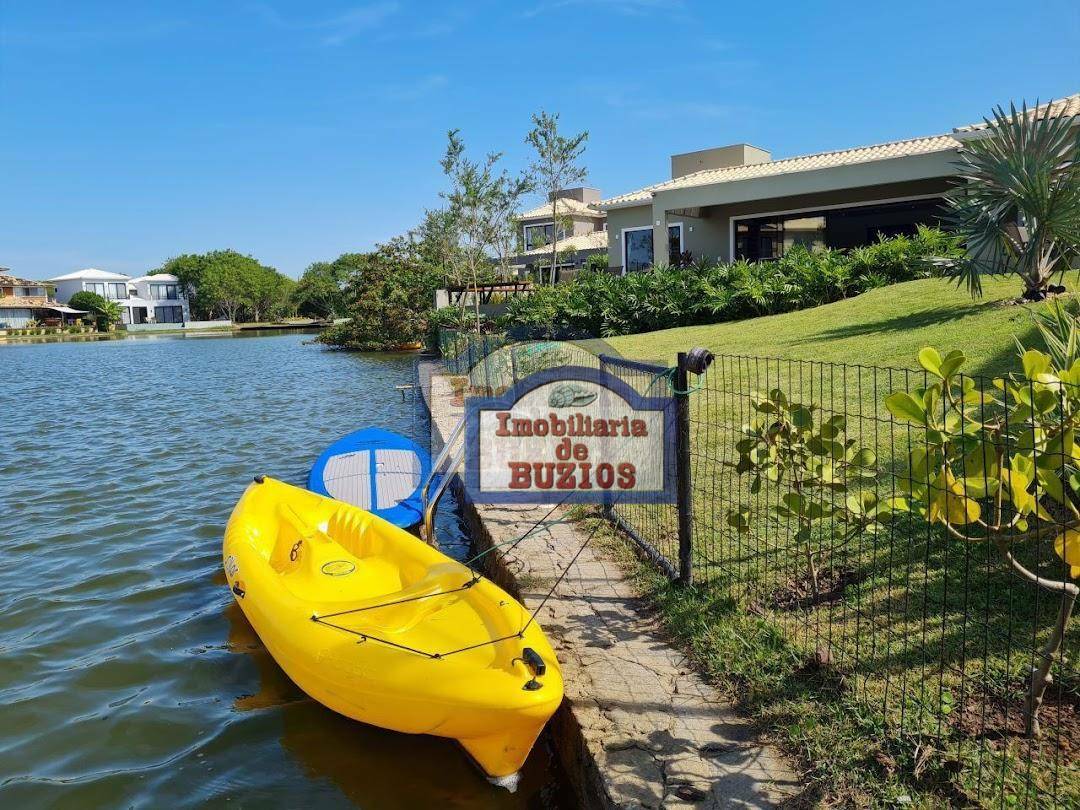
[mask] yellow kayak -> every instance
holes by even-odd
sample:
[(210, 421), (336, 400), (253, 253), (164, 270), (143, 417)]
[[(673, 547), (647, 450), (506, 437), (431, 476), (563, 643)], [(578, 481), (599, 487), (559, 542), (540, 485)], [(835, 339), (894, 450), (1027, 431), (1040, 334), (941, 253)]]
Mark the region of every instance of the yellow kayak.
[(491, 778), (510, 777), (519, 770), (544, 725), (562, 701), (563, 685), (558, 662), (543, 632), (524, 607), (496, 585), (403, 530), (355, 506), (260, 476), (250, 485), (234, 509), (225, 532), (223, 554), (228, 583), (247, 618), (274, 659), (298, 686), (323, 705), (350, 718), (401, 732), (430, 734), (456, 739)]

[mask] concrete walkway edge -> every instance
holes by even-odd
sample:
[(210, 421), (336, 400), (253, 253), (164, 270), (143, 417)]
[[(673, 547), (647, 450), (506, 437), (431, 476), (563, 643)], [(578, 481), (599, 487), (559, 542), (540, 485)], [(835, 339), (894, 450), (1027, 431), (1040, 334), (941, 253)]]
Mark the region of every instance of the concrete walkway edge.
[[(773, 807), (797, 796), (802, 788), (791, 765), (697, 673), (683, 653), (676, 649), (615, 564), (591, 545), (583, 551), (537, 617), (559, 655), (566, 685), (566, 702), (552, 721), (559, 757), (582, 808)], [(587, 536), (557, 512), (510, 554), (494, 550), (489, 574), (532, 610), (539, 604)], [(458, 494), (478, 548), (511, 541), (532, 527), (551, 507), (471, 504), (457, 485)], [(462, 416), (464, 406), (455, 403), (451, 383), (434, 362), (421, 367), (421, 384), (431, 416), (434, 450)]]

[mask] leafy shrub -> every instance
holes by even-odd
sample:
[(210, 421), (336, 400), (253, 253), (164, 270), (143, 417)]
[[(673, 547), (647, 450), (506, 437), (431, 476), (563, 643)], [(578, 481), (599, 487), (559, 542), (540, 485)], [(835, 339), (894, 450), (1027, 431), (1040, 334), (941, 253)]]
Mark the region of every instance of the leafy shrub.
[[(467, 307), (463, 310), (460, 306), (447, 306), (433, 311), (429, 317), (429, 325), (433, 328), (451, 329), (468, 331), (476, 329), (476, 315), (474, 310)], [(480, 316), (482, 326), (486, 326), (492, 321), (482, 312)]]
[(585, 258), (583, 269), (599, 272), (607, 272), (609, 267), (609, 254), (606, 252), (592, 254)]
[(106, 304), (106, 299), (102, 296), (96, 293), (88, 291), (80, 291), (73, 294), (66, 304), (71, 308), (88, 312), (91, 316), (102, 311)]
[(774, 314), (833, 302), (888, 284), (943, 274), (948, 263), (963, 255), (956, 239), (938, 230), (920, 227), (916, 235), (895, 237), (849, 251), (829, 250), (812, 251), (797, 245), (776, 261), (712, 264), (698, 260), (679, 267), (658, 266), (644, 272), (616, 276), (587, 266), (571, 283), (535, 289), (531, 295), (511, 300), (501, 323), (521, 337), (613, 336), (680, 326)]
[(396, 239), (362, 256), (348, 272), (344, 294), (348, 304), (346, 312), (350, 320), (327, 329), (318, 337), (319, 342), (345, 348), (367, 351), (384, 351), (426, 339), (429, 332), (430, 303), (441, 280), (441, 273), (420, 259), (413, 245), (403, 239)]

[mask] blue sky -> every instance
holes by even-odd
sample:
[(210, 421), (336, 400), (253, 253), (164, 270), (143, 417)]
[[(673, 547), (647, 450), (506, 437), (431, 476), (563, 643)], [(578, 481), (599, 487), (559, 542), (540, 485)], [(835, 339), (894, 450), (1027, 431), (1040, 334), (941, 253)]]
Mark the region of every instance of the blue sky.
[(371, 246), (413, 226), (444, 186), (438, 165), (448, 127), (460, 127), (471, 152), (504, 151), (506, 166), (517, 171), (529, 162), (523, 139), (535, 110), (560, 111), (565, 129), (590, 131), (586, 161), (591, 183), (611, 195), (666, 178), (671, 153), (746, 141), (770, 150), (778, 157), (934, 133), (981, 118), (994, 103), (1080, 92), (1080, 4), (1061, 2), (739, 3), (648, 0), (534, 0), (530, 2), (315, 2), (196, 0), (192, 2), (69, 2), (0, 0), (0, 265), (39, 279), (88, 265), (137, 274), (176, 254), (231, 246), (295, 276), (312, 261)]

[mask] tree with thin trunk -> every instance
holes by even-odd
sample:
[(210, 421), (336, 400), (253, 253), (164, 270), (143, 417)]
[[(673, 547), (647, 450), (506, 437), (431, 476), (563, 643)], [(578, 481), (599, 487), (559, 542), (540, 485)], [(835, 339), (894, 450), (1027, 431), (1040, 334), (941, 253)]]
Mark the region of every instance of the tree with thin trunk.
[(526, 143), (534, 148), (536, 154), (531, 169), (541, 188), (547, 192), (551, 205), (553, 230), (550, 248), (551, 272), (550, 283), (555, 284), (558, 259), (559, 226), (566, 218), (559, 215), (558, 192), (586, 180), (587, 170), (580, 162), (589, 133), (585, 130), (571, 137), (560, 135), (558, 127), (559, 115), (542, 111), (532, 116), (534, 127), (526, 136)]
[(1052, 277), (1064, 274), (1080, 255), (1080, 131), (1073, 118), (1057, 114), (1052, 103), (1029, 111), (1026, 104), (1019, 111), (1011, 104), (1009, 114), (998, 106), (984, 128), (961, 141), (958, 185), (946, 195), (947, 219), (966, 244), (969, 257), (955, 266), (953, 276), (975, 296), (980, 295), (982, 273), (1017, 274), (1024, 284), (1023, 297), (1029, 300), (1043, 300)]
[[(457, 129), (448, 132), (447, 151), (440, 165), (450, 182), (451, 189), (444, 194), (460, 240), (459, 248), (447, 256), (456, 275), (469, 279), (473, 288), (473, 299), (477, 333), (481, 328), (478, 287), (481, 276), (491, 271), (493, 257), (507, 241), (506, 231), (512, 227), (511, 212), (516, 209), (523, 195), (532, 190), (534, 182), (527, 176), (512, 177), (506, 170), (498, 170), (501, 153), (490, 153), (483, 160), (475, 161), (466, 157), (464, 144)], [(462, 296), (462, 313), (464, 317), (465, 296)]]
[[(1024, 716), (1027, 735), (1037, 738), (1041, 732), (1039, 713), (1047, 687), (1053, 682), (1053, 667), (1066, 668), (1065, 637), (1080, 589), (1072, 579), (1080, 578), (1080, 480), (1073, 465), (1080, 452), (1076, 442), (1080, 429), (1080, 337), (1076, 321), (1059, 309), (1036, 320), (1050, 353), (1020, 347), (1021, 371), (993, 381), (995, 391), (979, 389), (974, 380), (959, 373), (966, 356), (958, 349), (943, 355), (930, 346), (918, 353), (918, 362), (934, 382), (917, 392), (897, 391), (885, 398), (885, 406), (896, 419), (913, 427), (911, 434), (916, 441), (899, 484), (904, 495), (890, 499), (892, 509), (914, 512), (932, 524), (941, 524), (950, 535), (969, 544), (990, 543), (1010, 571), (1057, 604), (1057, 614), (1034, 661), (1028, 682)], [(1024, 551), (1024, 546), (1051, 540), (1059, 564), (1037, 551)]]

